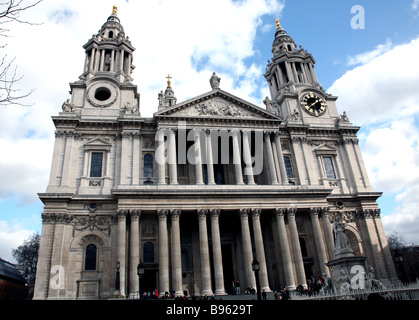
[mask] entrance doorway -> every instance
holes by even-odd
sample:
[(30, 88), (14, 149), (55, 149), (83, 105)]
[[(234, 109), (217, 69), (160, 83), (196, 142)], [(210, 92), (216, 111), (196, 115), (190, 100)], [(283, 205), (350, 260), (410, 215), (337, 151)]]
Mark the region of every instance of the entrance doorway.
[(235, 281), (234, 277), (233, 260), (233, 254), (232, 245), (230, 244), (222, 244), (222, 255), (223, 269), (224, 283), (224, 287), (227, 293), (229, 294), (233, 294), (233, 289), (232, 285), (233, 281)]
[(157, 287), (156, 282), (156, 270), (154, 269), (146, 269), (144, 275), (142, 279), (142, 291), (144, 292), (148, 292), (152, 293)]

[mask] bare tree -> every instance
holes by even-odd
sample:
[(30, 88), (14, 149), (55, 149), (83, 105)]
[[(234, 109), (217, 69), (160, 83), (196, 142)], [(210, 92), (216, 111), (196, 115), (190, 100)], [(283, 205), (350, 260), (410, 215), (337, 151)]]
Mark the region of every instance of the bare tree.
[[(17, 73), (17, 67), (14, 66), (15, 58), (9, 60), (6, 54), (0, 58), (0, 106), (3, 106), (12, 104), (23, 105), (21, 101), (33, 93), (33, 89), (23, 94), (20, 89), (16, 88), (16, 83), (20, 81), (23, 76), (19, 76)], [(5, 38), (9, 37), (10, 30), (6, 27), (11, 23), (15, 22), (33, 25), (37, 23), (31, 22), (21, 19), (20, 15), (22, 12), (34, 7), (44, 0), (31, 1), (30, 4), (24, 0), (11, 0), (6, 2), (0, 2), (0, 37)], [(7, 44), (0, 44), (0, 50), (4, 49)]]

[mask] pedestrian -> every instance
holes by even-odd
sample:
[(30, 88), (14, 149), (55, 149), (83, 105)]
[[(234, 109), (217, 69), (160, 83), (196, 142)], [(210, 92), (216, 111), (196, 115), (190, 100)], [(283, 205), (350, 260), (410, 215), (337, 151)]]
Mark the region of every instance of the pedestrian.
[(236, 290), (236, 294), (240, 295), (241, 294), (240, 289), (240, 284), (238, 280), (237, 280), (235, 284)]
[(237, 294), (236, 293), (236, 290), (235, 281), (232, 281), (232, 283), (233, 295)]
[(265, 300), (266, 300), (267, 296), (267, 294), (265, 290), (263, 290), (262, 293), (262, 299)]

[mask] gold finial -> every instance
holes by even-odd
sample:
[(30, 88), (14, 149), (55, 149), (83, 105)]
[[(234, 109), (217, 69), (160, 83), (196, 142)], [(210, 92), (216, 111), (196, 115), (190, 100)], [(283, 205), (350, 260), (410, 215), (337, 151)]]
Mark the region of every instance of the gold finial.
[(173, 78), (170, 76), (170, 73), (166, 78), (168, 79), (167, 83), (169, 88), (171, 88), (171, 81), (169, 81)]
[(117, 15), (117, 7), (115, 4), (113, 7), (112, 15), (113, 14)]
[(277, 29), (280, 29), (281, 27), (279, 19), (277, 19), (275, 20), (277, 27)]

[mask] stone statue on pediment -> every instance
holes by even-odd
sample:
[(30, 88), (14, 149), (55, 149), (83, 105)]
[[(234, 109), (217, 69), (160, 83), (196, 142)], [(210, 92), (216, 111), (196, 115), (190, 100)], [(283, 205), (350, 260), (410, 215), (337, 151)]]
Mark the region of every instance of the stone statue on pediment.
[(220, 81), (221, 79), (217, 76), (215, 72), (213, 72), (213, 74), (210, 79), (210, 84), (212, 89), (219, 89), (220, 85)]

